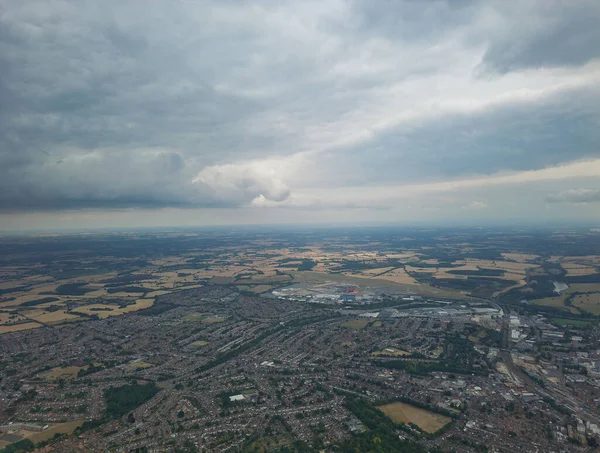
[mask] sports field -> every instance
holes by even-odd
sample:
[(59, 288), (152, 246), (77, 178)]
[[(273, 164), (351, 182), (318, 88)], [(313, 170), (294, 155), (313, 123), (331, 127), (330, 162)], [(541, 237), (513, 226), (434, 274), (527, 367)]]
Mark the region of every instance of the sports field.
[(396, 423), (414, 423), (425, 432), (434, 433), (452, 421), (450, 418), (443, 415), (438, 414), (401, 402), (396, 402), (377, 407), (382, 411)]

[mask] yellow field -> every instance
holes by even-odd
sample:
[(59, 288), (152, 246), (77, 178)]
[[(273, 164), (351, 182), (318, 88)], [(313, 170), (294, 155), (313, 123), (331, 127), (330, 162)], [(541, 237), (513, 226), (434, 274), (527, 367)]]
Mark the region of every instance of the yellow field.
[(597, 273), (598, 273), (596, 269), (592, 267), (570, 267), (566, 269), (567, 271), (567, 276), (574, 276), (593, 275)]
[(561, 263), (561, 265), (572, 263), (583, 265), (587, 265), (596, 266), (600, 264), (600, 256), (596, 255), (588, 255), (584, 256), (574, 256), (556, 257), (552, 257), (552, 261)]
[(6, 312), (0, 312), (0, 325), (1, 325), (9, 323), (21, 322), (26, 320), (28, 318), (26, 318), (19, 314), (14, 314)]
[(356, 319), (358, 320), (353, 320), (340, 324), (344, 327), (346, 327), (352, 329), (362, 329), (366, 327), (371, 321), (370, 319)]
[(56, 434), (61, 433), (70, 434), (79, 426), (83, 424), (84, 420), (73, 421), (54, 425), (55, 426), (50, 425), (50, 428), (43, 432), (37, 432), (33, 433), (28, 437), (32, 442), (37, 443), (53, 438)]
[(376, 276), (392, 270), (395, 267), (382, 267), (384, 268), (369, 269), (361, 271), (361, 273), (366, 275), (369, 276)]
[(403, 268), (392, 268), (383, 268), (361, 271), (344, 272), (341, 274), (348, 277), (352, 277), (356, 276), (360, 278), (367, 278), (375, 280), (382, 280), (405, 285), (420, 285), (414, 278), (407, 274)]
[[(291, 278), (288, 274), (282, 275), (278, 275), (274, 273), (269, 275), (263, 274), (255, 274), (249, 278), (244, 278), (237, 280), (236, 284), (240, 283), (247, 284), (263, 284), (265, 285), (273, 283), (283, 282), (291, 280)], [(287, 272), (287, 270), (281, 269), (282, 272)], [(215, 281), (214, 277), (212, 281)]]
[(414, 423), (425, 432), (434, 433), (452, 421), (450, 418), (442, 415), (427, 411), (405, 403), (399, 402), (378, 406), (377, 408), (381, 410), (396, 423)]
[(43, 312), (34, 316), (30, 316), (33, 320), (46, 324), (53, 324), (68, 320), (81, 319), (79, 316), (68, 313), (64, 310), (60, 310), (52, 312)]
[(192, 346), (201, 347), (205, 346), (209, 344), (209, 342), (204, 340), (198, 340), (191, 343)]
[(526, 269), (540, 267), (536, 264), (510, 262), (498, 260), (497, 261), (477, 259), (470, 259), (456, 261), (455, 264), (463, 264), (490, 269), (501, 269), (511, 273), (518, 274), (525, 274)]
[(40, 377), (53, 381), (60, 379), (65, 379), (65, 380), (77, 378), (77, 374), (80, 370), (84, 370), (88, 368), (88, 366), (81, 367), (75, 366), (70, 366), (68, 367), (56, 367), (41, 374)]
[(8, 300), (6, 301), (0, 302), (0, 308), (5, 309), (15, 309), (13, 308), (19, 306), (21, 302), (20, 302), (17, 300)]
[(476, 266), (472, 265), (464, 265), (457, 267), (446, 267), (438, 268), (434, 275), (435, 278), (441, 278), (462, 279), (466, 279), (468, 276), (449, 273), (447, 271), (453, 271), (457, 270), (464, 271), (472, 271), (476, 272), (480, 269)]
[[(115, 305), (103, 304), (91, 304), (84, 306), (78, 307), (73, 309), (72, 312), (84, 313), (90, 315), (96, 315), (100, 318), (103, 319), (110, 316), (116, 316), (120, 314), (119, 308)], [(93, 309), (102, 309), (98, 311)]]
[(410, 260), (414, 260), (416, 257), (421, 256), (416, 252), (408, 252), (404, 253), (399, 253), (393, 254), (395, 253), (386, 254), (387, 257), (391, 259), (396, 259), (409, 261)]
[(573, 306), (574, 306), (595, 315), (600, 315), (600, 293), (589, 293), (587, 294), (579, 294), (573, 297), (572, 302)]
[(433, 274), (437, 272), (438, 272), (438, 268), (426, 267), (427, 268), (414, 267), (410, 265), (406, 265), (404, 269), (408, 272), (415, 273), (429, 273)]
[(501, 255), (505, 258), (509, 260), (513, 260), (518, 262), (521, 263), (525, 263), (536, 259), (539, 258), (539, 255), (528, 254), (510, 253), (502, 253)]
[[(75, 308), (71, 311), (74, 312), (85, 313), (89, 315), (96, 315), (100, 318), (103, 319), (110, 316), (118, 316), (127, 313), (133, 312), (151, 307), (154, 303), (154, 299), (138, 299), (135, 304), (120, 308), (116, 305), (102, 304), (92, 304)], [(93, 310), (94, 309), (103, 309), (99, 311)], [(104, 310), (108, 308), (111, 310)]]
[(0, 326), (0, 334), (17, 331), (26, 330), (42, 327), (42, 324), (40, 324), (36, 322), (28, 322), (30, 323), (26, 323), (15, 325), (8, 325), (10, 326), (4, 325)]
[(153, 291), (147, 294), (146, 297), (151, 298), (157, 297), (163, 295), (169, 294), (173, 291), (158, 290), (157, 291)]
[(420, 285), (414, 278), (407, 274), (404, 268), (397, 268), (383, 274), (372, 278), (390, 281), (401, 284), (412, 285)]
[(401, 350), (394, 348), (386, 348), (386, 349), (378, 351), (373, 352), (372, 355), (375, 356), (392, 356), (390, 357), (399, 356), (403, 356), (410, 355), (410, 353), (406, 351)]

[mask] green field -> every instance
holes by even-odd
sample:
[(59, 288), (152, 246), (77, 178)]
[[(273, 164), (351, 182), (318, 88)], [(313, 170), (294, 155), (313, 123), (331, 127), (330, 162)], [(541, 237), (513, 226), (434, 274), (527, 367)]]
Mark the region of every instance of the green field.
[(581, 320), (577, 319), (560, 318), (557, 318), (553, 319), (552, 323), (558, 326), (565, 326), (582, 327), (582, 328), (592, 324), (592, 321)]

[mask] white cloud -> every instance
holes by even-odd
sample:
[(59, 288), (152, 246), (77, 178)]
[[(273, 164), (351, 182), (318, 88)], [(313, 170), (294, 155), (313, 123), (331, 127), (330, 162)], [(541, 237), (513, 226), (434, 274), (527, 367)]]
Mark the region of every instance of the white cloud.
[(209, 166), (203, 169), (192, 182), (204, 184), (214, 191), (215, 198), (236, 204), (251, 201), (256, 199), (268, 201), (279, 202), (286, 200), (290, 194), (290, 189), (281, 178), (278, 171), (279, 164), (275, 161), (255, 161), (246, 163)]
[(485, 209), (488, 207), (487, 203), (479, 201), (474, 201), (464, 206), (463, 205), (463, 209), (472, 210), (480, 210)]
[[(295, 189), (288, 198), (278, 203), (272, 203), (268, 206), (295, 207), (303, 208), (328, 206), (335, 207), (346, 205), (391, 207), (412, 200), (422, 201), (424, 197), (438, 197), (444, 194), (473, 190), (480, 190), (488, 188), (517, 187), (529, 184), (536, 184), (550, 182), (569, 181), (600, 177), (600, 159), (578, 162), (538, 170), (508, 173), (501, 173), (484, 177), (479, 177), (421, 184), (393, 185), (346, 186), (344, 187)], [(475, 201), (466, 203), (459, 199), (445, 199), (442, 204), (449, 205), (463, 204), (470, 209), (481, 209), (488, 206), (483, 201)]]
[(592, 189), (572, 189), (548, 196), (547, 201), (555, 203), (579, 203), (600, 202), (600, 190)]

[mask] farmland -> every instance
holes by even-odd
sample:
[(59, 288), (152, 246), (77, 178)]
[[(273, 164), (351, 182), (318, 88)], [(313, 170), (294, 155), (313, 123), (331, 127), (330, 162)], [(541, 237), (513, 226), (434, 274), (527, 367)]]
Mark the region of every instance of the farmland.
[(600, 315), (600, 292), (594, 293), (577, 294), (573, 297), (571, 301), (572, 305), (577, 308), (595, 315)]
[(0, 328), (0, 334), (2, 333), (6, 333), (19, 331), (24, 330), (33, 329), (41, 327), (43, 325), (36, 322), (27, 322), (25, 323), (10, 325), (1, 325)]
[[(289, 238), (267, 241), (248, 236), (236, 239), (246, 244), (240, 249), (225, 242), (210, 243), (211, 235), (191, 234), (182, 242), (167, 235), (163, 240), (171, 245), (170, 254), (154, 252), (142, 261), (133, 255), (118, 258), (102, 256), (102, 249), (73, 266), (67, 247), (56, 248), (55, 259), (51, 264), (40, 264), (28, 258), (2, 269), (0, 285), (0, 333), (41, 326), (58, 326), (70, 323), (121, 316), (152, 307), (157, 298), (208, 285), (235, 286), (249, 294), (267, 295), (292, 283), (337, 282), (378, 288), (385, 290), (453, 300), (493, 299), (517, 302), (524, 299), (535, 305), (579, 313), (579, 309), (594, 313), (598, 311), (586, 297), (577, 297), (572, 305), (567, 298), (578, 292), (591, 294), (598, 291), (600, 259), (597, 254), (583, 255), (570, 254), (549, 256), (532, 250), (526, 244), (521, 251), (514, 248), (519, 245), (506, 243), (508, 251), (490, 249), (484, 237), (470, 236), (470, 246), (454, 245), (443, 250), (431, 247), (432, 239), (415, 239), (401, 236), (392, 248), (381, 247), (382, 241), (353, 242), (327, 237), (314, 243), (301, 239), (301, 248), (286, 242)], [(552, 293), (551, 281), (558, 277), (568, 280), (569, 290), (559, 295)], [(204, 323), (220, 322), (219, 317), (207, 316), (198, 320)], [(146, 244), (150, 239), (140, 235), (137, 247)], [(69, 239), (60, 238), (58, 244), (49, 243), (52, 248)], [(91, 248), (100, 246), (92, 243)]]

